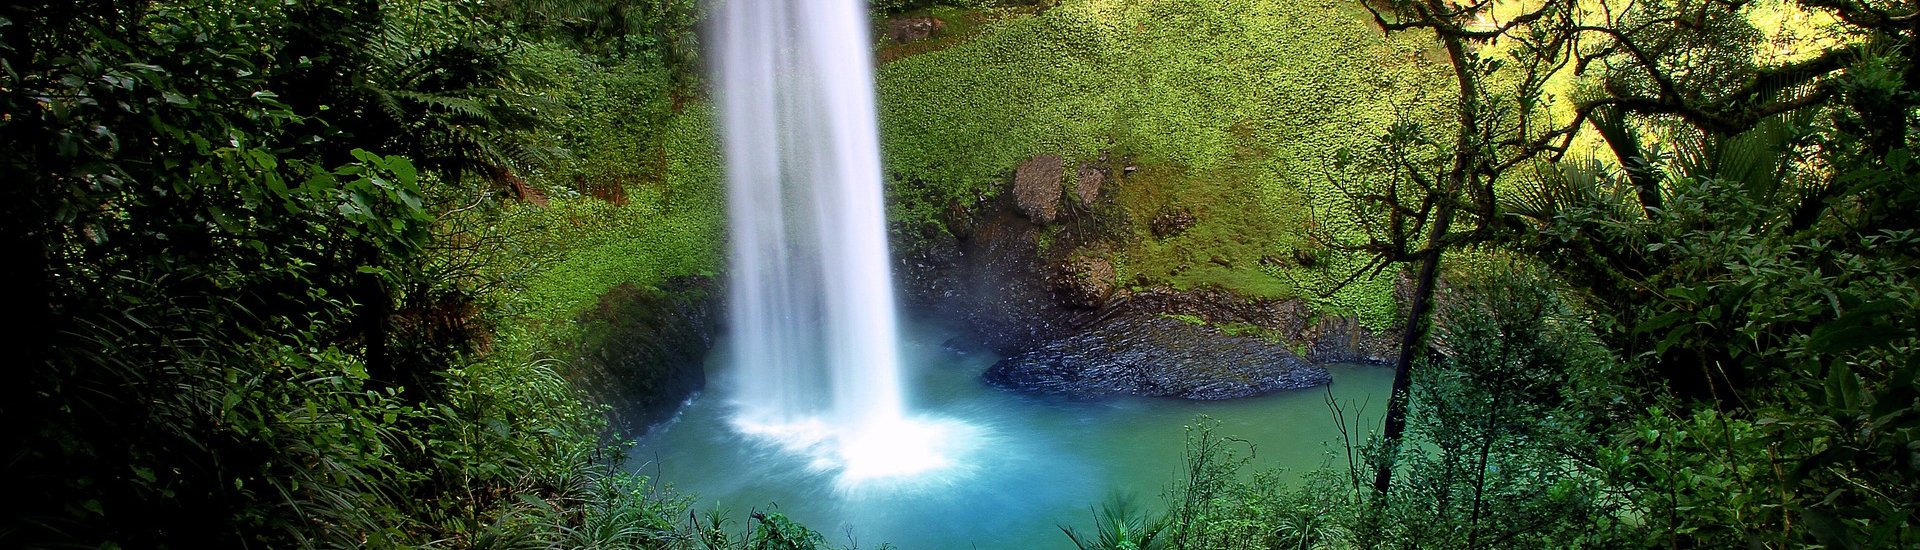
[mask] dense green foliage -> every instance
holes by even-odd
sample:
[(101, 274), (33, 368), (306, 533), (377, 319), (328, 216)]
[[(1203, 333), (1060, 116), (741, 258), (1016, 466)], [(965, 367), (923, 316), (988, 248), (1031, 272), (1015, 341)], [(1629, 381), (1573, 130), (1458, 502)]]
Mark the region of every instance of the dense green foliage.
[[(652, 284), (667, 275), (711, 271), (718, 209), (704, 114), (681, 116), (673, 103), (691, 69), (658, 36), (690, 37), (691, 19), (645, 19), (617, 33), (652, 33), (619, 52), (582, 51), (547, 22), (513, 18), (513, 6), (467, 2), (203, 1), (11, 3), (0, 15), (4, 67), (4, 163), (17, 177), (5, 190), (7, 305), (23, 326), (6, 339), (24, 366), (6, 395), (8, 512), (0, 537), (8, 547), (586, 546), (607, 547), (755, 543), (763, 537), (688, 522), (687, 502), (613, 467), (619, 449), (601, 446), (605, 418), (569, 380), (562, 332), (531, 329), (590, 305), (597, 292), (620, 283)], [(640, 151), (661, 151), (662, 163), (632, 175), (607, 172)], [(626, 209), (591, 198), (611, 181)], [(632, 241), (599, 237), (615, 230), (643, 237)], [(693, 181), (677, 188), (632, 180)]]
[[(1579, 226), (1592, 235), (1563, 266), (1568, 279), (1586, 284), (1608, 328), (1599, 331), (1616, 350), (1640, 363), (1643, 386), (1671, 388), (1682, 400), (1658, 405), (1623, 440), (1618, 460), (1631, 465), (1630, 479), (1666, 488), (1666, 495), (1640, 504), (1648, 517), (1662, 517), (1669, 537), (1712, 543), (1760, 539), (1775, 544), (1902, 546), (1914, 542), (1919, 465), (1912, 454), (1920, 424), (1915, 383), (1918, 291), (1913, 275), (1919, 249), (1910, 217), (1887, 215), (1885, 209), (1915, 206), (1914, 175), (1904, 148), (1877, 155), (1828, 140), (1816, 151), (1789, 152), (1787, 142), (1846, 138), (1846, 132), (1809, 125), (1790, 131), (1773, 122), (1737, 136), (1678, 143), (1660, 182), (1668, 207), (1653, 213), (1619, 208), (1623, 182), (1592, 174), (1567, 166), (1544, 186), (1568, 201), (1553, 206), (1551, 220), (1522, 241), (1534, 249), (1561, 250), (1552, 235)], [(1835, 169), (1830, 180), (1806, 180), (1790, 166), (1819, 157)], [(1810, 200), (1826, 210), (1817, 221), (1800, 222)]]
[[(1422, 234), (1436, 205), (1462, 219), (1426, 244), (1447, 253), (1430, 350), (1411, 372), (1404, 445), (1383, 445), (1354, 425), (1341, 464), (1289, 486), (1211, 424), (1189, 432), (1188, 464), (1163, 514), (1113, 502), (1067, 537), (1081, 548), (1464, 547), (1910, 547), (1920, 543), (1920, 314), (1920, 163), (1920, 47), (1909, 2), (1647, 2), (1613, 12), (1546, 0), (1440, 9), (1446, 2), (1376, 2), (1397, 12), (1370, 26), (1357, 5), (1266, 1), (901, 2), (875, 8), (949, 17), (951, 36), (899, 51), (879, 72), (883, 138), (897, 228), (923, 235), (1002, 188), (1015, 164), (1042, 153), (1115, 170), (1112, 210), (1132, 221), (1113, 256), (1126, 284), (1215, 285), (1250, 297), (1300, 296), (1379, 328), (1398, 321), (1391, 276), (1346, 278), (1371, 260), (1357, 242)], [(0, 11), (0, 199), (0, 271), (19, 376), (0, 393), (8, 508), (0, 545), (122, 547), (827, 547), (822, 535), (770, 513), (740, 525), (619, 468), (602, 409), (585, 397), (572, 355), (604, 335), (579, 325), (608, 293), (720, 270), (720, 161), (699, 76), (698, 4), (679, 0), (151, 0), (10, 3)], [(1177, 208), (1199, 221), (1180, 235), (1153, 237), (1145, 220)], [(1467, 190), (1420, 180), (1459, 164)], [(1393, 473), (1390, 492), (1368, 488), (1377, 467)], [(1753, 21), (1819, 21), (1772, 29)]]
[[(1417, 369), (1408, 443), (1400, 452), (1394, 490), (1382, 499), (1367, 487), (1381, 448), (1366, 426), (1349, 426), (1343, 464), (1308, 474), (1306, 484), (1287, 485), (1278, 471), (1245, 472), (1252, 463), (1248, 451), (1205, 419), (1188, 433), (1188, 474), (1171, 489), (1165, 515), (1103, 516), (1096, 521), (1102, 540), (1081, 548), (1148, 548), (1150, 540), (1106, 537), (1118, 525), (1142, 525), (1126, 532), (1151, 534), (1165, 548), (1415, 547), (1419, 548), (1736, 546), (1783, 547), (1905, 547), (1913, 536), (1911, 457), (1908, 400), (1899, 385), (1912, 375), (1894, 374), (1894, 384), (1878, 382), (1873, 375), (1779, 372), (1780, 385), (1743, 392), (1749, 408), (1716, 406), (1649, 392), (1632, 375), (1644, 365), (1613, 355), (1595, 333), (1606, 321), (1562, 296), (1576, 295), (1535, 268), (1517, 265), (1521, 277), (1499, 276), (1458, 285), (1442, 303), (1441, 355)], [(1862, 330), (1838, 323), (1822, 339), (1846, 332), (1852, 351), (1886, 341), (1887, 330)]]
[[(1363, 246), (1390, 261), (1427, 261), (1471, 247), (1481, 260), (1447, 269), (1433, 333), (1408, 385), (1405, 441), (1350, 440), (1346, 477), (1279, 491), (1266, 481), (1178, 486), (1169, 520), (1199, 515), (1202, 536), (1246, 525), (1259, 536), (1215, 539), (1188, 547), (1355, 545), (1421, 547), (1908, 547), (1920, 541), (1914, 495), (1920, 481), (1916, 306), (1914, 127), (1920, 104), (1912, 29), (1885, 16), (1914, 9), (1847, 2), (1634, 4), (1607, 11), (1551, 2), (1444, 9), (1436, 2), (1395, 2), (1379, 21), (1394, 31), (1428, 33), (1447, 44), (1457, 75), (1456, 125), (1401, 124), (1364, 152), (1360, 164), (1399, 175), (1384, 185), (1346, 180), (1377, 230)], [(1750, 22), (1782, 12), (1819, 13), (1834, 23), (1814, 40), (1773, 42)], [(1190, 443), (1190, 464), (1232, 463), (1202, 437)], [(1327, 521), (1307, 535), (1275, 509), (1293, 509)], [(1583, 159), (1571, 142), (1590, 131), (1605, 161)], [(1375, 468), (1391, 483), (1365, 487)], [(1514, 258), (1488, 269), (1486, 258)]]

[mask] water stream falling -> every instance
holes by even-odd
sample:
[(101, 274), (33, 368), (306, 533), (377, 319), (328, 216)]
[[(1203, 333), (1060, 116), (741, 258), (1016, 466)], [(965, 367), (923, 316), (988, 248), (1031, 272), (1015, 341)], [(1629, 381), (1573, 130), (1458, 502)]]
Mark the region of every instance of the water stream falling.
[(738, 403), (734, 427), (812, 457), (816, 468), (837, 471), (844, 484), (915, 474), (950, 464), (943, 448), (954, 444), (956, 423), (910, 418), (903, 386), (885, 223), (867, 12), (864, 0), (722, 0), (716, 14), (715, 52), (728, 180), (731, 238), (730, 301)]

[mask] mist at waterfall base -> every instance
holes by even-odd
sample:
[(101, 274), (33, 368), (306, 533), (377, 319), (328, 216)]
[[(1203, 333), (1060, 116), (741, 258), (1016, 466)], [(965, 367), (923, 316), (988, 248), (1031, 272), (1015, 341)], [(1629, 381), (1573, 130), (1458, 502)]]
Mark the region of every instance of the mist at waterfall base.
[(866, 3), (861, 0), (731, 0), (718, 4), (715, 53), (728, 186), (730, 241), (729, 317), (734, 336), (728, 346), (739, 373), (733, 427), (741, 433), (775, 443), (791, 454), (808, 457), (811, 470), (834, 472), (845, 489), (950, 467), (949, 455), (977, 438), (973, 428), (954, 421), (909, 415), (901, 380), (893, 285), (889, 265)]
[[(627, 467), (695, 499), (691, 507), (703, 515), (720, 510), (736, 533), (752, 529), (749, 511), (779, 511), (845, 546), (850, 533), (864, 549), (888, 543), (903, 549), (986, 548), (1073, 548), (1057, 526), (1092, 527), (1093, 509), (1117, 495), (1130, 495), (1143, 510), (1164, 509), (1163, 493), (1182, 474), (1184, 430), (1202, 414), (1220, 421), (1219, 432), (1253, 443), (1256, 454), (1246, 473), (1284, 467), (1283, 479), (1297, 479), (1310, 470), (1343, 465), (1341, 438), (1326, 404), (1327, 392), (1317, 388), (1238, 400), (1206, 402), (1130, 397), (1078, 400), (1005, 391), (983, 384), (979, 374), (1000, 358), (987, 353), (956, 354), (941, 345), (956, 334), (936, 319), (912, 315), (902, 326), (903, 381), (918, 414), (949, 419), (974, 428), (972, 440), (945, 448), (946, 467), (913, 475), (876, 478), (850, 488), (833, 469), (819, 469), (810, 455), (794, 453), (779, 441), (742, 434), (732, 426), (742, 373), (726, 344), (708, 358), (709, 388), (689, 402), (673, 420), (655, 427), (629, 451)], [(1363, 433), (1378, 426), (1393, 372), (1385, 367), (1333, 365), (1331, 395)]]

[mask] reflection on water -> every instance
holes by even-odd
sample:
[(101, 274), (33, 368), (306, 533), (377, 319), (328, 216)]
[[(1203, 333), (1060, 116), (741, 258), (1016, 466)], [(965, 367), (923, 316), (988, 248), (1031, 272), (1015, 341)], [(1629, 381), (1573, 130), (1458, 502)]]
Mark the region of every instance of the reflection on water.
[[(1202, 414), (1218, 420), (1222, 434), (1242, 438), (1255, 445), (1254, 469), (1284, 468), (1294, 474), (1332, 464), (1341, 440), (1326, 403), (1327, 389), (1314, 389), (1222, 403), (1133, 398), (1080, 401), (1016, 394), (988, 387), (977, 376), (997, 358), (978, 354), (957, 357), (939, 346), (950, 335), (932, 326), (909, 324), (902, 329), (910, 412), (929, 429), (903, 432), (940, 440), (926, 443), (940, 451), (937, 457), (904, 456), (851, 468), (836, 467), (805, 451), (803, 434), (779, 437), (746, 437), (731, 423), (733, 386), (726, 357), (709, 357), (710, 391), (694, 399), (673, 422), (655, 429), (632, 450), (629, 467), (698, 497), (699, 510), (720, 508), (742, 523), (750, 510), (777, 510), (845, 545), (851, 539), (870, 549), (885, 541), (901, 548), (1071, 548), (1057, 525), (1088, 525), (1091, 507), (1114, 495), (1132, 495), (1141, 503), (1156, 504), (1182, 466), (1184, 428)], [(1360, 366), (1334, 366), (1331, 393), (1353, 422), (1359, 414), (1363, 427), (1376, 425), (1391, 381), (1391, 369)], [(884, 474), (901, 467), (924, 468), (922, 474), (859, 476), (863, 472)], [(884, 438), (863, 444), (885, 447), (891, 441)], [(941, 464), (915, 463), (922, 459), (947, 461)]]

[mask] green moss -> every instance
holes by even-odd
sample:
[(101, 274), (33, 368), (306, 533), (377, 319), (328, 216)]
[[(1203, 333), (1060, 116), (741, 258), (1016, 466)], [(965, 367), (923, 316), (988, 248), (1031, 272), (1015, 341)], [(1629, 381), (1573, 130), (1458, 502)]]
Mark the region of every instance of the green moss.
[(508, 347), (539, 347), (544, 340), (568, 337), (567, 326), (583, 312), (596, 305), (600, 296), (620, 284), (650, 287), (676, 275), (714, 275), (720, 269), (724, 243), (724, 192), (712, 111), (698, 103), (669, 119), (660, 131), (665, 154), (664, 175), (626, 188), (627, 203), (622, 205), (584, 196), (558, 196), (546, 207), (525, 204), (513, 206), (499, 221), (499, 234), (514, 236), (518, 259), (533, 264), (516, 266), (524, 271), (523, 287), (495, 298), (513, 319), (502, 332), (502, 344)]
[[(930, 224), (951, 204), (969, 205), (998, 191), (1016, 164), (1039, 153), (1061, 154), (1073, 163), (1091, 161), (1102, 151), (1130, 151), (1143, 171), (1112, 182), (1137, 232), (1113, 258), (1126, 282), (1141, 278), (1182, 288), (1213, 285), (1256, 297), (1304, 296), (1324, 310), (1356, 315), (1375, 328), (1394, 323), (1391, 277), (1362, 281), (1322, 299), (1298, 281), (1319, 280), (1324, 270), (1361, 263), (1330, 257), (1317, 269), (1263, 267), (1259, 260), (1305, 247), (1309, 222), (1342, 240), (1362, 237), (1329, 181), (1328, 166), (1338, 150), (1365, 148), (1398, 116), (1440, 120), (1430, 93), (1446, 89), (1445, 70), (1421, 57), (1431, 44), (1413, 37), (1383, 38), (1342, 2), (1157, 0), (1140, 1), (1086, 0), (1065, 2), (1039, 15), (1020, 15), (992, 22), (974, 40), (886, 64), (879, 74), (883, 146), (899, 223)], [(1170, 202), (1195, 212), (1197, 225), (1164, 241), (1145, 233), (1154, 211)]]
[[(1217, 286), (1255, 297), (1282, 297), (1297, 294), (1286, 280), (1258, 269), (1261, 259), (1304, 242), (1302, 229), (1268, 209), (1246, 209), (1248, 179), (1244, 170), (1223, 169), (1194, 178), (1189, 171), (1150, 166), (1125, 181), (1118, 199), (1130, 219), (1135, 220), (1132, 244), (1120, 253), (1115, 266), (1123, 280), (1134, 281), (1141, 279), (1169, 282), (1179, 288)], [(1197, 222), (1185, 231), (1162, 238), (1151, 234), (1152, 220), (1163, 212), (1176, 210), (1190, 212)]]
[(1163, 317), (1180, 321), (1193, 325), (1204, 326), (1209, 325), (1204, 319), (1194, 315), (1180, 314), (1162, 314)]

